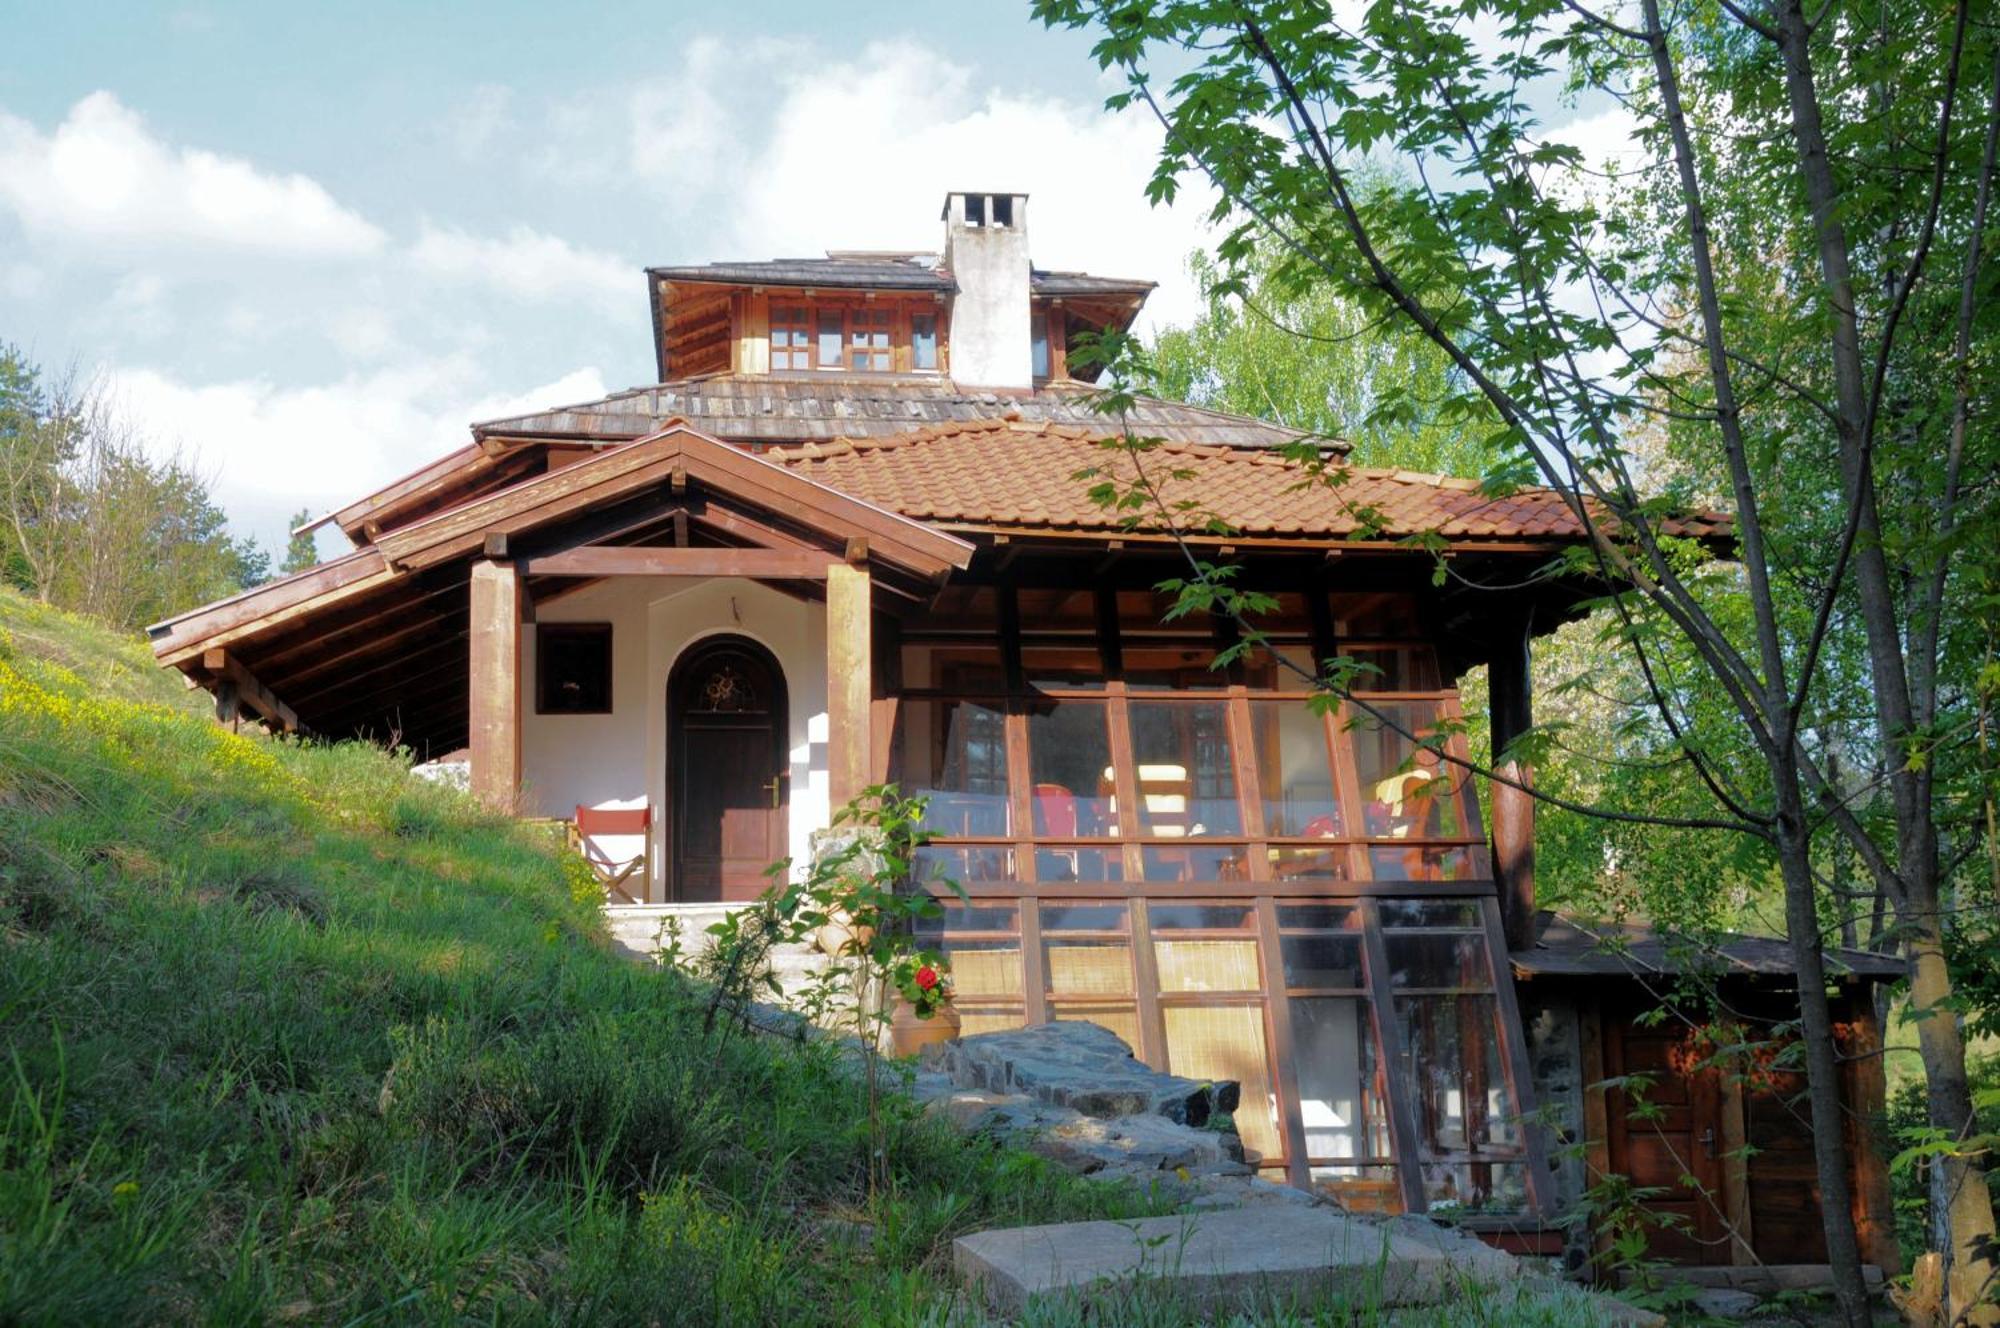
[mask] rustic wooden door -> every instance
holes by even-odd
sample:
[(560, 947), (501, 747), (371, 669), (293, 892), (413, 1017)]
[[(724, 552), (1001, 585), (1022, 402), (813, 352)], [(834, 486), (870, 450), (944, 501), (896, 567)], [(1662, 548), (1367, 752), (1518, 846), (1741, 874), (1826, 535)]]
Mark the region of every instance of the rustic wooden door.
[(672, 897), (681, 903), (753, 900), (766, 886), (765, 870), (785, 852), (787, 820), (787, 706), (782, 671), (767, 651), (752, 641), (728, 636), (702, 643), (678, 661), (668, 685), (668, 798), (671, 809)]
[(1611, 1080), (1644, 1075), (1646, 1084), (1611, 1089), (1606, 1095), (1608, 1156), (1611, 1172), (1629, 1177), (1633, 1185), (1652, 1192), (1642, 1200), (1644, 1208), (1670, 1221), (1648, 1232), (1649, 1255), (1683, 1264), (1726, 1264), (1731, 1262), (1730, 1240), (1724, 1214), (1722, 1090), (1714, 1071), (1683, 1074), (1674, 1065), (1686, 1027), (1674, 1020), (1646, 1026), (1607, 1013), (1604, 1025), (1605, 1071)]

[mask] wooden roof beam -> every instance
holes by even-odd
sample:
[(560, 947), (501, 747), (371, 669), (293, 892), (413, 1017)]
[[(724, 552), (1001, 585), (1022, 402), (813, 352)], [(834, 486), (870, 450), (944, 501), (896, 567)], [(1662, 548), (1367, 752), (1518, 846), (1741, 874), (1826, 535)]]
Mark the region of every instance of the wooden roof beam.
[(202, 667), (216, 682), (219, 687), (233, 687), (237, 703), (256, 712), (281, 732), (297, 733), (301, 726), (296, 712), (283, 702), (228, 650), (218, 648), (205, 651), (202, 657)]

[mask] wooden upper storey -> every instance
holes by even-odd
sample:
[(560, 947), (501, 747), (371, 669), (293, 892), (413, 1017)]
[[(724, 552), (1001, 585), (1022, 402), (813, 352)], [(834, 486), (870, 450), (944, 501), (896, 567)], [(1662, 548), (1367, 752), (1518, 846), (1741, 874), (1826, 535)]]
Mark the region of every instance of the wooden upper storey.
[[(935, 254), (830, 254), (827, 258), (650, 268), (647, 274), (660, 382), (723, 373), (758, 375), (776, 373), (951, 376), (951, 309), (960, 292), (958, 282)], [(1083, 333), (1128, 327), (1155, 283), (1035, 269), (1029, 273), (1029, 335), (1035, 381), (1094, 380), (1095, 370), (1070, 364), (1069, 351)]]

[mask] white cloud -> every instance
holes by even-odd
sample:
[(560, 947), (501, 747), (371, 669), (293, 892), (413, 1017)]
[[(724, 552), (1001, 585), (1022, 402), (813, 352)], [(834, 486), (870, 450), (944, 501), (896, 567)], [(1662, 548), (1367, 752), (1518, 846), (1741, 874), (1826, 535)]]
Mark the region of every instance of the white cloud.
[[(656, 261), (808, 255), (830, 248), (935, 248), (943, 238), (938, 212), (948, 189), (1028, 191), (1034, 259), (1041, 266), (1157, 280), (1162, 286), (1147, 303), (1147, 321), (1186, 321), (1196, 310), (1196, 293), (1184, 270), (1187, 254), (1202, 243), (1206, 191), (1197, 185), (1173, 208), (1151, 208), (1143, 194), (1161, 142), (1156, 126), (1135, 114), (1107, 115), (1097, 103), (1025, 96), (980, 84), (973, 71), (916, 42), (871, 43), (852, 61), (798, 58), (795, 48), (772, 45), (746, 62), (710, 60), (697, 47), (670, 83), (633, 93), (631, 169), (683, 209), (695, 192), (713, 221), (711, 254), (668, 255)], [(677, 108), (664, 117), (642, 113), (657, 102)], [(730, 154), (716, 162), (716, 144)]]
[(500, 135), (513, 127), (512, 105), (513, 95), (511, 88), (497, 84), (482, 84), (473, 88), (465, 98), (447, 114), (442, 125), (443, 136), (459, 155), (468, 159), (480, 158)]
[(55, 131), (45, 135), (27, 121), (0, 111), (0, 204), (12, 209), (33, 239), (54, 243), (79, 243), (98, 253), (115, 246), (146, 248), (185, 246), (268, 252), (290, 256), (366, 256), (383, 247), (385, 234), (359, 214), (339, 204), (325, 188), (304, 174), (268, 174), (243, 159), (166, 143), (110, 92), (99, 90), (78, 101)]
[(435, 278), (458, 283), (482, 284), (521, 300), (571, 300), (581, 298), (622, 301), (639, 299), (642, 288), (640, 265), (570, 244), (563, 239), (516, 224), (501, 238), (486, 237), (426, 223), (409, 256), (419, 270)]
[(579, 368), (528, 392), (502, 395), (483, 388), (474, 362), (461, 357), (399, 366), (302, 387), (285, 387), (263, 378), (200, 384), (146, 367), (107, 371), (105, 381), (111, 401), (161, 452), (176, 451), (212, 480), (216, 498), (240, 533), (252, 534), (268, 546), (282, 548), (287, 520), (302, 507), (318, 514), (335, 508), (466, 443), (472, 421), (605, 396), (604, 376), (596, 367)]

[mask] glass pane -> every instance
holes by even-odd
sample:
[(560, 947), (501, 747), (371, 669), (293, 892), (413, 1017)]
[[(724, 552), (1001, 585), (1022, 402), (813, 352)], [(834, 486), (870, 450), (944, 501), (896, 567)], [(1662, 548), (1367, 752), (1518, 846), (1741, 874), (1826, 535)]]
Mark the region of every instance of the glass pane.
[(1058, 701), (1039, 704), (1027, 717), (1031, 769), (1034, 832), (1037, 837), (1070, 839), (1106, 836), (1115, 832), (1115, 806), (1111, 778), (1111, 757), (1104, 703), (1092, 701)]
[(1483, 930), (1483, 916), (1481, 907), (1476, 901), (1404, 900), (1383, 900), (1378, 907), (1381, 926), (1387, 928), (1449, 928)]
[(944, 948), (949, 960), (953, 990), (960, 997), (996, 999), (1021, 997), (1023, 993), (1022, 956), (1018, 940), (950, 941)]
[(901, 781), (907, 793), (928, 798), (924, 826), (942, 837), (1004, 837), (1012, 833), (1004, 711), (999, 706), (973, 701), (912, 699), (899, 706), (898, 721), (902, 743)]
[(1361, 937), (1354, 935), (1288, 935), (1281, 938), (1281, 950), (1286, 987), (1292, 988), (1335, 989), (1360, 989), (1364, 986)]
[(1058, 995), (1133, 995), (1133, 983), (1130, 945), (1122, 941), (1078, 940), (1045, 940), (1044, 945), (1045, 970), (1049, 992)]
[(1027, 685), (1034, 688), (1081, 688), (1102, 689), (1104, 673), (1100, 656), (1094, 644), (1055, 647), (1024, 645), (1021, 652), (1024, 675)]
[(1250, 713), (1267, 833), (1273, 836), (1329, 838), (1344, 834), (1341, 812), (1334, 785), (1324, 718), (1300, 700), (1251, 702)]
[(1226, 671), (1213, 668), (1218, 652), (1214, 646), (1186, 647), (1134, 647), (1126, 644), (1122, 652), (1123, 678), (1129, 688), (1136, 691), (1170, 691), (1177, 692), (1224, 688), (1230, 684)]
[(1414, 1090), (1419, 1140), (1426, 1161), (1456, 1159), (1497, 1153), (1506, 1160), (1518, 1160), (1521, 1148), (1519, 1123), (1508, 1097), (1504, 1072), (1498, 1053), (1493, 997), (1483, 995), (1397, 998), (1396, 1011), (1410, 1064), (1408, 1082)]
[(1015, 880), (1016, 873), (1014, 849), (1006, 846), (954, 847), (934, 844), (918, 848), (913, 857), (913, 871), (918, 882), (933, 885), (948, 881), (964, 884)]
[(1389, 932), (1383, 937), (1393, 988), (1430, 988), (1492, 990), (1486, 955), (1486, 939), (1483, 933), (1419, 932)]
[(1456, 1162), (1444, 1164), (1427, 1164), (1421, 1168), (1425, 1196), (1430, 1212), (1451, 1210), (1496, 1213), (1519, 1213), (1527, 1210), (1526, 1167), (1521, 1163)]
[(1012, 903), (988, 904), (968, 904), (944, 902), (942, 916), (919, 920), (918, 933), (940, 935), (945, 932), (1018, 933), (1018, 908)]
[(818, 319), (818, 361), (821, 367), (840, 367), (844, 336), (843, 316), (838, 310), (825, 310), (820, 313)]
[(1360, 929), (1359, 911), (1350, 906), (1314, 904), (1302, 905), (1278, 904), (1277, 909), (1277, 921), (1281, 928), (1332, 930)]
[(1437, 691), (1441, 685), (1435, 653), (1428, 647), (1412, 646), (1407, 647), (1366, 649), (1356, 648), (1343, 650), (1342, 654), (1370, 667), (1354, 674), (1352, 690), (1358, 692)]
[(1093, 635), (1097, 627), (1095, 591), (1088, 588), (1037, 588), (1023, 587), (1016, 591), (1019, 621), (1024, 632), (1072, 632)]
[(1402, 1198), (1395, 1167), (1382, 1165), (1328, 1165), (1308, 1168), (1313, 1188), (1331, 1195), (1346, 1211), (1391, 1214), (1402, 1211)]
[(1256, 941), (1247, 938), (1235, 940), (1157, 939), (1153, 945), (1161, 992), (1257, 992), (1263, 985)]
[(1425, 739), (1439, 733), (1440, 708), (1433, 702), (1380, 702), (1376, 707), (1390, 723), (1356, 711), (1343, 736), (1351, 743), (1365, 811), (1365, 834), (1371, 838), (1414, 839), (1466, 837), (1469, 831), (1456, 790), (1464, 772), (1442, 766), (1436, 753), (1420, 747), (1402, 734), (1406, 732)]
[(1343, 847), (1320, 849), (1300, 847), (1280, 847), (1268, 850), (1273, 877), (1280, 880), (1317, 879), (1343, 880), (1348, 878), (1350, 870), (1349, 851)]
[(920, 370), (935, 370), (938, 366), (936, 328), (936, 319), (934, 314), (919, 314), (911, 316), (912, 352), (913, 368)]
[(1226, 709), (1224, 702), (1173, 703), (1135, 701), (1130, 704), (1130, 721), (1143, 833), (1154, 837), (1175, 838), (1241, 833), (1241, 825)]
[(1050, 1006), (1050, 1018), (1055, 1021), (1074, 1021), (1094, 1023), (1111, 1031), (1136, 1053), (1141, 1044), (1136, 1009), (1129, 1004), (1117, 1003), (1108, 1004), (1067, 1002)]
[(1368, 1003), (1360, 998), (1317, 997), (1290, 999), (1295, 1065), (1308, 1160), (1317, 1165), (1352, 1159), (1387, 1159), (1393, 1156), (1390, 1128), (1383, 1103), (1381, 1068), (1377, 1062)]
[(1337, 634), (1343, 638), (1366, 637), (1421, 637), (1416, 600), (1412, 595), (1377, 592), (1337, 593), (1330, 596), (1330, 605)]
[(1459, 881), (1491, 879), (1484, 851), (1473, 847), (1412, 846), (1407, 848), (1372, 847), (1369, 851), (1372, 879), (1384, 881)]
[(1039, 925), (1044, 932), (1078, 931), (1126, 932), (1128, 919), (1126, 906), (1121, 903), (1046, 903), (1039, 905)]
[(1180, 930), (1253, 930), (1255, 926), (1253, 909), (1247, 905), (1151, 901), (1149, 905), (1148, 924), (1153, 932)]
[(1036, 879), (1041, 882), (1117, 882), (1124, 880), (1123, 851), (1117, 848), (1107, 849), (1070, 845), (1038, 847), (1035, 852)]
[(1033, 321), (1031, 356), (1032, 363), (1031, 370), (1034, 377), (1047, 377), (1050, 370), (1050, 359), (1046, 320), (1037, 316)]
[(1269, 1068), (1262, 1006), (1166, 1006), (1161, 1010), (1166, 1036), (1169, 1072), (1199, 1080), (1234, 1080), (1240, 1084), (1241, 1098), (1233, 1118), (1252, 1161), (1279, 1158), (1284, 1152)]
[(1240, 844), (1214, 844), (1190, 841), (1169, 847), (1145, 847), (1142, 853), (1143, 880), (1184, 884), (1247, 880), (1248, 848)]

